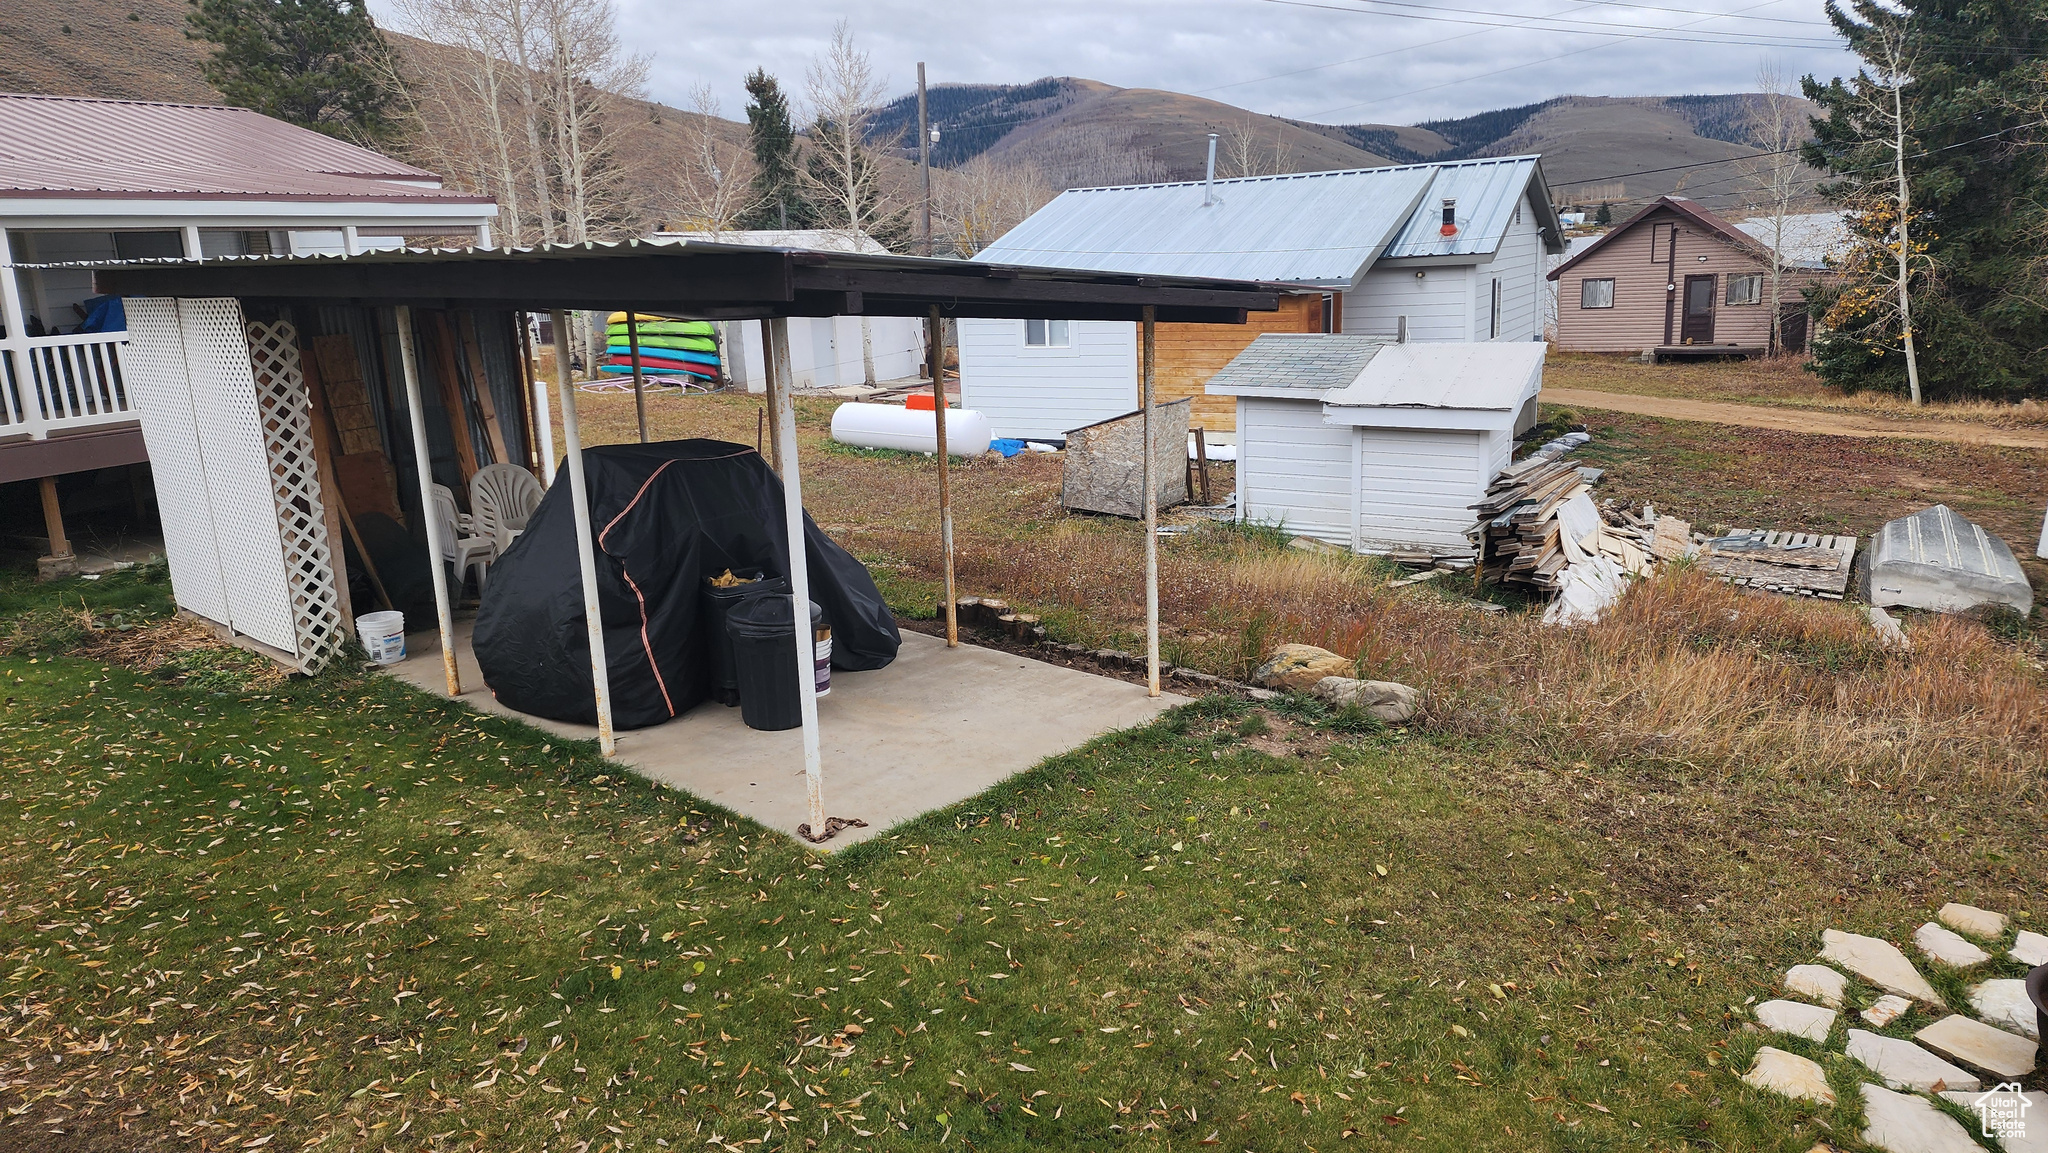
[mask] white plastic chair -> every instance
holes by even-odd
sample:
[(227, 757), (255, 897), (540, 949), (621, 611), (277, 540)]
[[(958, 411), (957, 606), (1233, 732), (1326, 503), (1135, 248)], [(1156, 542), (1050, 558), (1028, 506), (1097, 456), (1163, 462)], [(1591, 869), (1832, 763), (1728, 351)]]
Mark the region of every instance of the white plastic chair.
[(528, 471), (515, 465), (502, 463), (485, 466), (473, 475), (469, 486), (475, 534), (494, 541), (498, 552), (503, 552), (526, 526), (545, 494), (540, 482)]
[(488, 565), (497, 555), (498, 548), (494, 538), (481, 535), (463, 535), (464, 529), (452, 490), (438, 483), (431, 487), (437, 538), (440, 544), (441, 561), (449, 566), (458, 593), (470, 570), (474, 570), (479, 594), (484, 587)]

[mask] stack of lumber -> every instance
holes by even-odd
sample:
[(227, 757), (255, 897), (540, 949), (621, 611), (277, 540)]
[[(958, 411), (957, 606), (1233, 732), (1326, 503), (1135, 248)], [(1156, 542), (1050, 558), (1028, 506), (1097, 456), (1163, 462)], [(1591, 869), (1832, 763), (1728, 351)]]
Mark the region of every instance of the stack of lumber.
[(1557, 513), (1569, 502), (1590, 492), (1577, 467), (1549, 457), (1533, 456), (1508, 467), (1492, 482), (1484, 499), (1473, 507), (1480, 519), (1471, 532), (1477, 537), (1480, 579), (1554, 592), (1560, 587), (1560, 574), (1571, 559), (1565, 552), (1564, 534)]
[(1702, 540), (1698, 562), (1701, 570), (1734, 584), (1791, 595), (1812, 596), (1838, 600), (1844, 599), (1859, 538), (1853, 535), (1837, 536), (1738, 528), (1723, 536)]

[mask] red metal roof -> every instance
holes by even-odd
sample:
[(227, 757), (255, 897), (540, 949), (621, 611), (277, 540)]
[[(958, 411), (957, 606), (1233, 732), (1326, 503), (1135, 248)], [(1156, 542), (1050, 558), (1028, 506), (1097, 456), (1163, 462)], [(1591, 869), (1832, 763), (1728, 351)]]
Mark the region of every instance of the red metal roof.
[(0, 94), (0, 198), (267, 199), (490, 203), (490, 198), (461, 195), (440, 189), (437, 175), (360, 147), (241, 108), (23, 94)]

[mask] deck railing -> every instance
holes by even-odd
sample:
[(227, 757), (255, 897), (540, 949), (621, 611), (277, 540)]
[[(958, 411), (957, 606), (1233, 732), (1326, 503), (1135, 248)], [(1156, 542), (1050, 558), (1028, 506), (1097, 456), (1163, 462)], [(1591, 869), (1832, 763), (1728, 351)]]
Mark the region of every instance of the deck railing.
[(27, 433), (33, 438), (136, 419), (122, 371), (119, 352), (127, 340), (126, 331), (24, 338), (7, 342), (0, 349), (0, 435)]

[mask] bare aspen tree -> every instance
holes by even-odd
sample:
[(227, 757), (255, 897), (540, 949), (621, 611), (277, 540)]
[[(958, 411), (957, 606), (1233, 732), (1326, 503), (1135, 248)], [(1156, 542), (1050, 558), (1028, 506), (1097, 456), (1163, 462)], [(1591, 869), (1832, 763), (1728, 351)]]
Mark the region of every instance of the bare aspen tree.
[(1834, 326), (1864, 316), (1897, 324), (1905, 362), (1910, 401), (1916, 407), (1923, 403), (1912, 314), (1912, 286), (1915, 277), (1936, 272), (1924, 240), (1916, 241), (1908, 170), (1909, 134), (1903, 89), (1910, 82), (1913, 65), (1911, 42), (1903, 16), (1871, 21), (1865, 68), (1859, 71), (1854, 93), (1862, 115), (1881, 128), (1885, 167), (1862, 177), (1848, 196), (1855, 241), (1841, 266), (1848, 282), (1823, 322)]
[(1224, 161), (1221, 166), (1226, 174), (1235, 177), (1247, 177), (1277, 174), (1287, 170), (1289, 152), (1285, 139), (1285, 125), (1276, 122), (1273, 142), (1270, 149), (1261, 145), (1252, 112), (1247, 111), (1242, 125), (1233, 123), (1224, 136)]
[(1739, 161), (1735, 166), (1745, 186), (1753, 219), (1762, 222), (1760, 239), (1768, 250), (1768, 288), (1765, 298), (1772, 310), (1770, 344), (1773, 354), (1783, 352), (1782, 293), (1787, 262), (1783, 248), (1792, 239), (1787, 230), (1787, 221), (1812, 188), (1812, 175), (1796, 153), (1808, 136), (1805, 111), (1784, 74), (1768, 60), (1758, 69), (1757, 80), (1758, 96), (1749, 109), (1747, 120), (1751, 142), (1761, 154)]
[(972, 257), (1045, 204), (1053, 194), (1051, 187), (1035, 169), (999, 162), (982, 153), (952, 171), (934, 171), (934, 212), (938, 230), (946, 237), (955, 256)]
[(759, 206), (759, 199), (752, 187), (756, 165), (751, 151), (742, 140), (725, 130), (720, 103), (709, 86), (701, 83), (691, 88), (689, 104), (690, 119), (671, 197), (673, 216), (683, 230), (720, 233), (738, 228), (740, 220)]
[[(805, 185), (831, 228), (847, 233), (854, 244), (903, 216), (904, 206), (887, 207), (878, 181), (879, 159), (866, 138), (874, 110), (885, 94), (884, 82), (875, 74), (870, 57), (855, 44), (848, 22), (842, 20), (835, 26), (832, 40), (825, 53), (813, 60), (806, 74), (813, 121)], [(861, 322), (864, 382), (876, 383), (870, 321), (863, 315)]]

